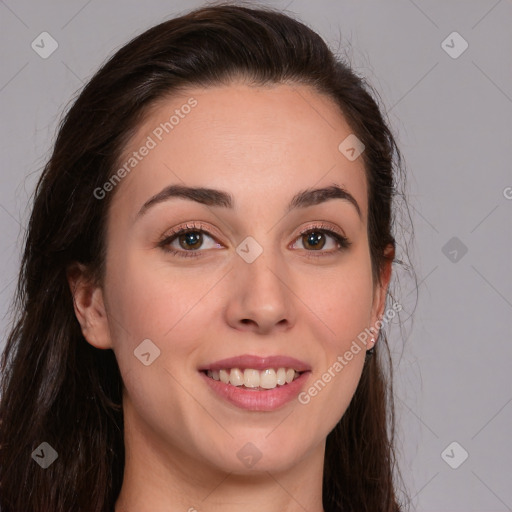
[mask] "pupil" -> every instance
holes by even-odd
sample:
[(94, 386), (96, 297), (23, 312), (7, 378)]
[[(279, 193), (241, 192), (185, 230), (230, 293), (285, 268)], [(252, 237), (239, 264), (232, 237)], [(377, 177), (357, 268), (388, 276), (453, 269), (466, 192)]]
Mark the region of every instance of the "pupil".
[(313, 232), (307, 235), (307, 244), (315, 248), (322, 248), (324, 244), (322, 243), (319, 247), (317, 244), (321, 241), (320, 239), (323, 235), (323, 233), (317, 232)]
[(181, 235), (180, 240), (180, 245), (185, 249), (196, 248), (198, 247), (192, 247), (194, 246), (201, 245), (201, 235), (197, 232), (191, 232)]

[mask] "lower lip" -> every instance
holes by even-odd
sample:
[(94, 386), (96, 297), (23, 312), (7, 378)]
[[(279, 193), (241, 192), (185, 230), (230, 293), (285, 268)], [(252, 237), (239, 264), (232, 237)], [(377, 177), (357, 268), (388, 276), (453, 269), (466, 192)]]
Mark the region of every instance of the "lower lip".
[(290, 383), (273, 389), (256, 391), (247, 389), (224, 383), (208, 377), (205, 373), (201, 372), (200, 373), (212, 390), (227, 401), (236, 406), (243, 409), (255, 411), (272, 411), (281, 407), (295, 398), (300, 392), (310, 372), (306, 370), (296, 379)]

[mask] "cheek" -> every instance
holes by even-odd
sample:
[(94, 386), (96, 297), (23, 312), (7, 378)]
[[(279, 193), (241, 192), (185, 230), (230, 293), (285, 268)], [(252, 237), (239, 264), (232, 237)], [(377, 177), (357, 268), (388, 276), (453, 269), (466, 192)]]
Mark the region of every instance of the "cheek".
[(335, 348), (340, 349), (368, 327), (371, 320), (371, 314), (373, 298), (373, 285), (370, 267), (361, 255), (361, 258), (353, 257), (344, 265), (338, 267), (327, 273), (316, 273), (313, 279), (309, 280), (303, 277), (298, 277), (299, 289), (298, 294), (304, 303), (318, 319), (324, 325), (327, 338)]
[[(195, 354), (211, 330), (211, 323), (206, 315), (212, 316), (211, 305), (203, 296), (215, 283), (217, 276), (203, 273), (169, 271), (169, 266), (161, 262), (155, 265), (150, 258), (137, 257), (135, 252), (123, 259), (116, 258), (115, 266), (107, 269), (108, 280), (109, 324), (111, 329), (114, 350), (129, 399), (126, 406), (135, 409), (138, 415), (160, 430), (160, 435), (179, 439), (183, 431), (191, 426), (175, 419), (183, 417), (183, 411), (193, 411), (195, 406), (190, 394), (183, 391), (183, 383), (190, 379), (192, 364), (196, 359)], [(146, 365), (137, 355), (149, 352), (150, 364)]]
[(167, 348), (171, 345), (173, 354), (179, 353), (182, 361), (194, 350), (194, 340), (208, 332), (208, 315), (212, 315), (212, 304), (207, 295), (215, 294), (214, 285), (220, 279), (217, 274), (203, 270), (172, 270), (163, 260), (157, 263), (140, 253), (125, 251), (126, 257), (122, 258), (116, 257), (115, 264), (107, 267), (108, 283), (109, 323), (112, 331), (114, 348), (120, 364), (131, 366), (137, 362), (133, 356), (133, 352), (143, 340), (149, 339), (163, 352), (168, 352)]
[(299, 403), (308, 411), (308, 416), (315, 418), (322, 418), (325, 427), (329, 432), (344, 414), (357, 388), (365, 360), (366, 350), (365, 344), (358, 337), (370, 326), (373, 295), (373, 284), (369, 262), (364, 255), (354, 255), (347, 264), (336, 269), (332, 274), (315, 277), (315, 286), (307, 297), (307, 304), (315, 314), (309, 318), (318, 317), (316, 323), (325, 335), (318, 335), (315, 340), (319, 363), (317, 368), (299, 399)]

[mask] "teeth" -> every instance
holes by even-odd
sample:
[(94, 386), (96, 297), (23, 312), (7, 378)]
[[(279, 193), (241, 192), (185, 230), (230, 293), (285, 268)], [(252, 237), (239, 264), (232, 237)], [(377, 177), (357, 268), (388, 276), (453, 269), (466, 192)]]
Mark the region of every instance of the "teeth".
[(231, 370), (230, 376), (229, 383), (235, 386), (239, 386), (244, 385), (244, 376), (243, 372), (239, 369), (236, 368)]
[(245, 387), (254, 388), (259, 387), (260, 385), (260, 375), (259, 371), (252, 369), (245, 369), (243, 373), (244, 377), (244, 382)]
[(233, 385), (238, 387), (242, 386), (249, 388), (273, 389), (280, 386), (290, 383), (301, 375), (292, 368), (286, 368), (282, 367), (275, 369), (271, 368), (261, 371), (254, 369), (246, 369), (242, 370), (238, 368), (215, 370), (207, 370), (207, 376), (215, 380), (219, 380), (224, 383)]
[(260, 387), (267, 389), (274, 389), (277, 385), (277, 380), (276, 371), (273, 369), (268, 369), (261, 372), (260, 377)]
[(289, 383), (293, 381), (295, 377), (295, 371), (292, 369), (287, 369), (286, 372), (286, 382)]

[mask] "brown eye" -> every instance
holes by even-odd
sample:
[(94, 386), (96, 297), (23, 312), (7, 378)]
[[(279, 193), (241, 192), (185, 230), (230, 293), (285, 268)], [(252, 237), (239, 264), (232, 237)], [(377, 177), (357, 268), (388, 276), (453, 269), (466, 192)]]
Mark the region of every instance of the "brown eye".
[(302, 235), (303, 242), (305, 249), (311, 249), (315, 250), (322, 249), (325, 245), (325, 233), (318, 231), (312, 231)]
[(203, 242), (203, 237), (201, 232), (197, 231), (189, 231), (189, 232), (182, 234), (178, 237), (178, 241), (181, 248), (185, 250), (194, 249), (199, 249)]
[(340, 252), (340, 251), (349, 247), (351, 243), (346, 237), (332, 230), (318, 227), (319, 228), (311, 228), (301, 233), (297, 240), (300, 240), (304, 248), (309, 256), (329, 256)]
[(207, 230), (200, 226), (188, 225), (175, 231), (158, 243), (159, 247), (166, 252), (179, 257), (198, 257), (202, 255), (203, 250), (222, 247)]

